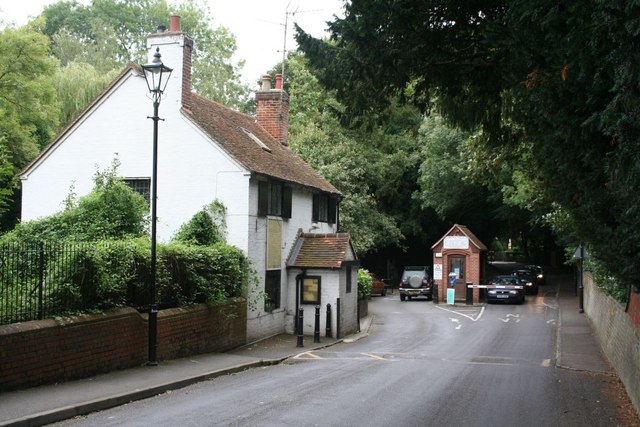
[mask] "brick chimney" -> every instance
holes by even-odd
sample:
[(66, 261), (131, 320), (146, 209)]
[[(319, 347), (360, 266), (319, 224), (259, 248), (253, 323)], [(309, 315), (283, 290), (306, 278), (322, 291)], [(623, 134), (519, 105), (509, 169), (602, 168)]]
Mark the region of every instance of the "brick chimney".
[(192, 58), (193, 42), (181, 29), (181, 20), (180, 16), (172, 15), (170, 19), (169, 31), (166, 31), (166, 26), (159, 26), (158, 31), (148, 37), (147, 46), (149, 49), (149, 57), (152, 58), (156, 48), (159, 47), (163, 63), (167, 66), (173, 69), (170, 82), (168, 83), (166, 93), (178, 93), (180, 105), (184, 108), (190, 108), (191, 92)]
[(283, 90), (282, 83), (282, 74), (276, 74), (275, 79), (275, 89), (271, 89), (271, 78), (268, 74), (263, 76), (261, 90), (256, 92), (257, 116), (258, 123), (276, 139), (284, 145), (288, 147), (288, 128), (289, 98), (287, 93)]

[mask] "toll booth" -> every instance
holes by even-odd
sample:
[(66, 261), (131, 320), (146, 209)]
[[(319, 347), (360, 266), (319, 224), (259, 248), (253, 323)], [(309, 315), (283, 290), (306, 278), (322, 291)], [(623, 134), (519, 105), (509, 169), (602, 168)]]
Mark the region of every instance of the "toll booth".
[[(480, 280), (484, 275), (487, 247), (464, 225), (455, 224), (445, 235), (432, 246), (433, 260), (433, 277), (438, 286), (438, 301), (446, 301), (447, 289), (455, 288), (455, 301), (465, 301), (467, 285), (480, 285)], [(479, 303), (480, 291), (479, 287), (473, 287), (473, 304)]]

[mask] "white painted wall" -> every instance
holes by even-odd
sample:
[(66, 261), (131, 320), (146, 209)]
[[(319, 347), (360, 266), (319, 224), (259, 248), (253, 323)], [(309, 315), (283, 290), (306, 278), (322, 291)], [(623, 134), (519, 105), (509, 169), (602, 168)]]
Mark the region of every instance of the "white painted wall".
[(297, 272), (287, 271), (285, 264), (296, 238), (299, 228), (306, 232), (333, 233), (337, 230), (335, 224), (317, 223), (319, 228), (312, 230), (312, 210), (313, 196), (311, 192), (299, 187), (294, 187), (292, 197), (292, 217), (287, 220), (283, 220), (282, 227), (283, 240), (282, 245), (281, 303), (280, 308), (270, 313), (264, 311), (264, 303), (259, 297), (258, 292), (263, 292), (266, 267), (266, 217), (256, 217), (258, 206), (258, 183), (253, 179), (250, 187), (249, 222), (249, 242), (248, 255), (253, 261), (255, 269), (258, 274), (259, 283), (255, 292), (253, 292), (255, 304), (249, 304), (248, 313), (247, 329), (248, 341), (251, 342), (260, 338), (289, 331), (289, 324), (292, 324), (292, 317), (295, 311), (295, 276)]
[[(265, 314), (261, 294), (264, 290), (266, 243), (266, 219), (257, 217), (258, 190), (257, 181), (204, 134), (181, 113), (182, 51), (185, 36), (170, 35), (150, 39), (150, 62), (156, 45), (160, 47), (163, 62), (174, 69), (159, 109), (160, 120), (158, 134), (158, 241), (168, 241), (180, 227), (204, 206), (218, 198), (227, 208), (227, 241), (244, 251), (251, 259), (259, 280), (257, 288), (249, 290), (249, 302), (247, 336), (250, 341), (285, 332), (285, 316), (292, 316), (296, 305), (290, 306), (291, 294), (295, 295), (295, 286), (291, 287), (285, 263), (300, 228), (305, 232), (334, 233), (336, 226), (321, 222), (312, 230), (312, 193), (300, 187), (293, 188), (292, 219), (283, 220), (281, 309)], [(93, 177), (96, 171), (109, 169), (115, 157), (121, 164), (117, 173), (124, 178), (150, 178), (152, 169), (153, 120), (146, 118), (154, 113), (144, 77), (130, 72), (53, 146), (23, 177), (22, 220), (27, 221), (50, 215), (63, 209), (63, 202), (72, 189), (78, 197), (88, 194), (93, 188)]]
[[(146, 119), (152, 103), (145, 97), (146, 87), (144, 79), (132, 73), (105, 99), (48, 152), (23, 179), (23, 222), (55, 213), (63, 208), (62, 203), (69, 193), (72, 185), (77, 196), (82, 196), (94, 189), (93, 177), (96, 171), (108, 169), (115, 157), (122, 163), (117, 172), (122, 177), (151, 177), (152, 163), (153, 122)], [(166, 120), (159, 122), (158, 141), (158, 240), (168, 241), (177, 229), (205, 205), (218, 198), (225, 203), (233, 222), (245, 223), (239, 216), (247, 214), (248, 194), (247, 188), (249, 176), (218, 147), (206, 140), (199, 130), (176, 109), (160, 104), (160, 116)], [(246, 240), (239, 237), (240, 233), (234, 233), (232, 242), (246, 249)]]
[[(337, 337), (337, 299), (340, 298), (341, 314), (341, 337), (355, 332), (357, 328), (357, 267), (352, 267), (352, 286), (350, 294), (346, 292), (346, 267), (340, 270), (320, 269), (307, 269), (306, 276), (321, 276), (320, 333), (321, 337), (326, 336), (327, 304), (331, 304), (331, 325), (333, 338)], [(290, 291), (287, 304), (290, 309), (286, 319), (286, 333), (294, 333), (296, 295), (296, 277), (302, 270), (293, 268), (289, 273), (289, 282), (288, 287)], [(303, 330), (305, 335), (313, 335), (315, 330), (315, 304), (301, 304), (300, 306), (303, 310)]]
[(351, 293), (346, 293), (346, 269), (342, 269), (340, 273), (340, 287), (341, 309), (341, 318), (342, 322), (341, 327), (341, 333), (342, 337), (356, 332), (358, 323), (357, 308), (358, 303), (357, 280), (357, 275), (358, 267), (354, 265), (351, 270)]

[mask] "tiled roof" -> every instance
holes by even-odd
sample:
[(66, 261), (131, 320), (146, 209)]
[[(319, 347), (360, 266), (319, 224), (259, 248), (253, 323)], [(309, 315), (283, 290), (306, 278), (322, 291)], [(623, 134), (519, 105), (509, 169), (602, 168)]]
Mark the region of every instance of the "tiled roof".
[[(184, 114), (188, 117), (223, 149), (243, 166), (252, 172), (269, 176), (292, 183), (338, 195), (339, 191), (292, 151), (277, 141), (265, 130), (257, 124), (255, 117), (240, 113), (192, 92), (189, 110), (183, 109)], [(93, 108), (131, 71), (142, 74), (142, 70), (138, 65), (130, 64), (120, 74), (78, 117), (68, 124), (58, 136), (33, 160), (22, 170), (21, 175), (26, 173), (55, 146), (58, 141)], [(261, 147), (242, 128), (253, 134), (267, 147), (268, 151)]]
[(322, 234), (318, 233), (299, 233), (287, 263), (287, 268), (310, 268), (333, 269), (340, 269), (344, 261), (357, 261), (357, 256), (352, 246), (349, 233), (343, 233)]
[[(183, 109), (184, 113), (222, 148), (238, 162), (250, 171), (293, 183), (335, 194), (341, 194), (338, 190), (320, 175), (289, 148), (283, 145), (275, 139), (265, 130), (257, 124), (255, 117), (243, 114), (193, 93), (189, 109)], [(259, 145), (250, 135), (251, 133), (265, 145)]]
[(431, 247), (432, 249), (436, 247), (444, 238), (452, 234), (453, 231), (457, 229), (469, 239), (479, 250), (484, 251), (488, 249), (466, 226), (458, 224), (454, 224), (450, 230)]

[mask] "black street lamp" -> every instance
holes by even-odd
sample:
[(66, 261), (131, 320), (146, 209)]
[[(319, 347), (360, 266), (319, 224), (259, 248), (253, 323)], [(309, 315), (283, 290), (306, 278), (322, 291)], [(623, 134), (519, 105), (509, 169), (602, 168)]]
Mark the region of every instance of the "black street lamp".
[(151, 204), (151, 278), (150, 299), (148, 323), (148, 365), (154, 366), (157, 365), (157, 316), (156, 293), (156, 277), (157, 265), (156, 246), (157, 200), (157, 161), (158, 139), (158, 121), (165, 119), (160, 119), (158, 115), (159, 105), (164, 91), (168, 82), (172, 69), (164, 65), (161, 60), (161, 55), (157, 47), (152, 63), (140, 66), (144, 72), (144, 76), (153, 101), (154, 111), (153, 116), (147, 118), (153, 119), (153, 146)]

